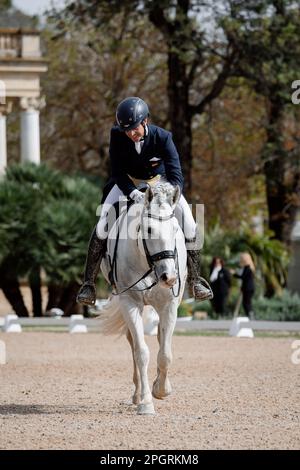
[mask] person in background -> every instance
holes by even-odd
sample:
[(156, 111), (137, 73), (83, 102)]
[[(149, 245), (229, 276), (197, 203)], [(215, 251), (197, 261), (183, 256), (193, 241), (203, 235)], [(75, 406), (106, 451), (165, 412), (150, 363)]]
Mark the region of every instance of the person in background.
[(218, 314), (226, 315), (226, 305), (231, 284), (231, 277), (230, 273), (224, 266), (224, 262), (222, 258), (218, 257), (214, 257), (211, 264), (210, 271), (210, 282), (211, 286), (214, 296), (211, 301), (215, 312)]
[(255, 268), (254, 263), (250, 254), (246, 252), (240, 253), (240, 260), (241, 272), (238, 273), (233, 271), (233, 276), (242, 280), (241, 288), (242, 298), (242, 303), (244, 310), (246, 314), (250, 319), (250, 320), (254, 320), (254, 314), (252, 308), (252, 300), (255, 290), (255, 278), (254, 280), (255, 272)]

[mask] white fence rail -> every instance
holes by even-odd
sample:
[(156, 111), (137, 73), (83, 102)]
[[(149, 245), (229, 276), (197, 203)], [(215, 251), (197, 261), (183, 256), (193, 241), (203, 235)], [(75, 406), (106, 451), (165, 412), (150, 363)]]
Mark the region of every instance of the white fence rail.
[[(233, 320), (198, 320), (186, 321), (181, 318), (177, 321), (175, 331), (216, 331), (229, 330)], [(68, 331), (70, 327), (70, 322), (73, 321), (71, 317), (56, 318), (50, 317), (18, 318), (18, 323), (23, 327), (30, 329), (42, 329), (60, 327)], [(298, 332), (300, 332), (300, 322), (292, 322), (256, 321), (252, 321), (240, 326), (250, 327), (255, 331)], [(88, 331), (96, 331), (100, 326), (99, 320), (91, 318), (84, 318), (82, 319), (77, 319), (77, 323), (86, 325)], [(4, 329), (5, 317), (0, 317), (0, 328)]]

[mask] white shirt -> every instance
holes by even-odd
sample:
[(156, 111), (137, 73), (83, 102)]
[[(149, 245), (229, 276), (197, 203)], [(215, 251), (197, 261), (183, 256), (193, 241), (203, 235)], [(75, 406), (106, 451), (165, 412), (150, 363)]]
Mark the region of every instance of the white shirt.
[[(140, 154), (142, 149), (142, 147), (144, 143), (144, 139), (137, 142), (135, 142), (135, 148), (138, 154)], [(136, 194), (140, 195), (140, 191), (136, 189), (129, 194), (129, 197), (133, 199), (135, 194)], [(149, 126), (145, 125), (145, 136), (149, 135), (148, 134), (148, 127)]]
[(217, 280), (218, 276), (219, 273), (222, 268), (222, 266), (215, 266), (213, 270), (210, 277), (210, 281), (213, 282)]
[[(142, 149), (142, 147), (144, 143), (144, 139), (141, 140), (137, 142), (135, 142), (135, 148), (138, 154), (140, 154)], [(149, 135), (148, 134), (148, 127), (149, 126), (145, 125), (145, 136)]]

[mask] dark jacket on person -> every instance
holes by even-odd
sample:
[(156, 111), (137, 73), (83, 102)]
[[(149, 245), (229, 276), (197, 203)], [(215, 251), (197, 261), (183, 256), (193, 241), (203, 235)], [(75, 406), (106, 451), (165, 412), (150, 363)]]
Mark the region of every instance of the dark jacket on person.
[[(227, 296), (231, 285), (231, 276), (229, 272), (226, 268), (222, 267), (218, 273), (218, 277), (215, 281), (211, 281), (211, 286), (214, 293), (214, 294), (223, 296)], [(210, 275), (213, 272), (211, 271)]]
[(150, 179), (159, 174), (163, 176), (173, 185), (179, 185), (182, 192), (183, 186), (183, 177), (178, 153), (174, 144), (171, 133), (161, 128), (154, 125), (148, 125), (148, 133), (145, 137), (140, 155), (136, 150), (135, 144), (129, 137), (116, 126), (111, 129), (110, 144), (109, 150), (112, 174), (112, 179), (127, 197), (136, 187), (128, 175), (138, 179)]
[(241, 274), (234, 274), (234, 276), (241, 279), (242, 283), (241, 288), (242, 292), (254, 292), (255, 289), (254, 274), (250, 267), (248, 265), (243, 268), (243, 270)]

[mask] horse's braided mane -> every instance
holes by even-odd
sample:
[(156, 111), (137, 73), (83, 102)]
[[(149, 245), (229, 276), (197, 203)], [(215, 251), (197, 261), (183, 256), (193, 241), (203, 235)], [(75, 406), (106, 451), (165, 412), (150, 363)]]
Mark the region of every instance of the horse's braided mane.
[(174, 186), (167, 182), (165, 183), (161, 183), (154, 187), (153, 190), (154, 199), (155, 203), (161, 204), (169, 200), (170, 200), (174, 193)]

